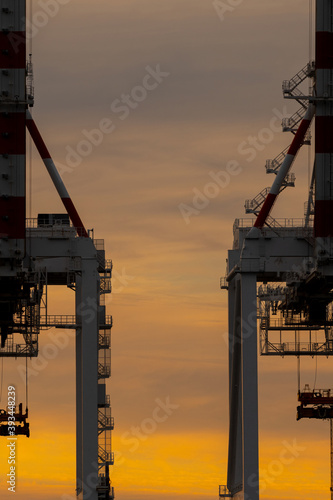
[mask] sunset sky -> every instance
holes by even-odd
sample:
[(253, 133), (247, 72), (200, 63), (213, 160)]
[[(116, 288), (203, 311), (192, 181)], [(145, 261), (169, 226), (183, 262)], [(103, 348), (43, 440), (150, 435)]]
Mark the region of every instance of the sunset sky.
[[(86, 227), (94, 229), (95, 238), (104, 238), (108, 255), (114, 262), (113, 295), (108, 301), (108, 312), (114, 316), (112, 348), (112, 378), (109, 383), (115, 427), (112, 445), (117, 459), (111, 476), (118, 500), (217, 500), (219, 484), (226, 484), (228, 434), (227, 293), (219, 289), (219, 278), (225, 274), (227, 251), (232, 245), (233, 219), (244, 216), (244, 202), (274, 181), (265, 172), (265, 160), (274, 157), (289, 144), (291, 136), (277, 131), (281, 116), (296, 111), (297, 104), (282, 99), (281, 82), (290, 78), (309, 61), (309, 0), (256, 0), (224, 1), (231, 8), (224, 14), (216, 9), (212, 0), (68, 0), (42, 27), (40, 13), (47, 1), (33, 0), (33, 57), (35, 76), (35, 106), (32, 113), (52, 154)], [(263, 478), (261, 500), (329, 500), (329, 423), (308, 421), (296, 422), (297, 390), (296, 359), (260, 358), (260, 466)], [(19, 438), (17, 500), (61, 500), (63, 494), (75, 496), (75, 377), (73, 332), (64, 332), (67, 347), (29, 379), (30, 438)], [(302, 217), (308, 186), (309, 159), (314, 151), (304, 150), (295, 165), (296, 188), (285, 191), (273, 212), (276, 217)], [(33, 153), (32, 182), (33, 201), (28, 203), (28, 215), (35, 218), (39, 212), (64, 212), (41, 160)], [(330, 359), (302, 361), (302, 382), (324, 388), (332, 387)], [(19, 398), (25, 401), (25, 386), (20, 374), (21, 361), (5, 360), (1, 407), (5, 407), (7, 384), (15, 384)], [(74, 313), (74, 292), (57, 289), (51, 291), (51, 313), (66, 314)], [(144, 431), (159, 402), (169, 400), (175, 406), (170, 415), (150, 433)], [(7, 450), (0, 445), (0, 496), (2, 500), (13, 498), (6, 490)], [(281, 451), (297, 443), (294, 459), (288, 466), (278, 465)], [(91, 133), (107, 120), (113, 121), (108, 134)], [(40, 350), (52, 341), (49, 332), (41, 332)], [(95, 138), (89, 151), (79, 149), (87, 136)], [(137, 98), (124, 105), (123, 100), (132, 93)], [(216, 176), (226, 182), (217, 188)], [(141, 438), (132, 436), (139, 427)], [(147, 85), (146, 95), (138, 88)]]

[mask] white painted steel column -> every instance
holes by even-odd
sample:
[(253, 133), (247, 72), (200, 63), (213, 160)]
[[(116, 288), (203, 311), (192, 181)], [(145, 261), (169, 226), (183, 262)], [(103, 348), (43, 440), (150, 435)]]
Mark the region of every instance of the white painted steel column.
[(241, 275), (241, 299), (242, 333), (242, 395), (243, 417), (243, 486), (244, 500), (259, 500), (259, 487), (258, 483), (259, 469), (258, 434), (258, 371), (257, 322), (256, 283), (256, 275), (245, 273)]
[(77, 465), (78, 485), (77, 495), (80, 500), (98, 500), (98, 494), (96, 488), (98, 481), (98, 363), (98, 348), (99, 320), (98, 315), (99, 293), (99, 278), (96, 259), (82, 259), (82, 276), (77, 276), (76, 291), (76, 303), (77, 319), (80, 326), (77, 330), (76, 355), (77, 397)]
[(242, 379), (241, 350), (241, 300), (240, 277), (239, 275), (230, 281), (228, 286), (229, 326), (229, 337), (228, 341), (229, 353), (229, 440), (228, 463), (228, 473), (227, 484), (228, 488), (232, 493), (241, 487), (243, 481), (242, 466), (243, 468), (242, 445)]
[[(75, 352), (76, 360), (76, 490), (78, 497), (81, 490), (83, 481), (82, 460), (83, 460), (82, 443), (82, 369), (82, 330), (80, 326), (76, 331), (76, 354)], [(80, 308), (81, 302), (81, 280), (80, 276), (77, 276), (76, 281), (76, 292), (75, 296), (76, 300), (76, 322), (77, 324), (81, 323), (81, 312)]]

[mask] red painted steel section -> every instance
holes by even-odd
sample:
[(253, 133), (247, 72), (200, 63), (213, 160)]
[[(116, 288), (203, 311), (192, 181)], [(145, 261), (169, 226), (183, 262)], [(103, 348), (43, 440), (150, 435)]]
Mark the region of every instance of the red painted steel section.
[(264, 225), (267, 217), (272, 209), (275, 202), (277, 198), (277, 195), (269, 193), (267, 196), (265, 201), (255, 222), (254, 227), (260, 228), (261, 229)]
[(77, 231), (78, 236), (84, 237), (88, 237), (88, 234), (81, 220), (71, 199), (69, 198), (62, 198), (62, 201)]
[(333, 237), (333, 200), (316, 200), (315, 203), (314, 233), (315, 237)]
[(333, 69), (333, 33), (329, 32), (316, 32), (316, 69)]
[(25, 118), (25, 112), (17, 113), (6, 113), (2, 112), (0, 115), (0, 154), (17, 155), (25, 155), (26, 151), (26, 141)]
[(24, 69), (26, 66), (26, 36), (25, 32), (10, 32), (0, 31), (0, 69)]
[(298, 401), (300, 401), (304, 406), (309, 405), (316, 405), (320, 404), (331, 405), (333, 406), (333, 395), (331, 395), (331, 391), (328, 391), (329, 396), (320, 392), (316, 393), (315, 391), (313, 392), (307, 392), (299, 393), (298, 396)]
[[(311, 123), (311, 119), (306, 118), (302, 120), (297, 131), (293, 140), (290, 146), (287, 154), (295, 157), (298, 151), (302, 145), (304, 138)], [(278, 195), (278, 194), (270, 192), (267, 196), (265, 201), (259, 213), (254, 226), (261, 229), (264, 225), (266, 220), (269, 215)], [(292, 161), (289, 167), (285, 174), (286, 176), (292, 164)], [(285, 161), (288, 159), (286, 157)], [(273, 185), (274, 188), (274, 182)]]
[(311, 123), (311, 120), (305, 119), (304, 118), (301, 122), (299, 127), (291, 144), (287, 154), (289, 154), (295, 156), (299, 150), (302, 145), (304, 138)]
[(45, 144), (35, 123), (33, 119), (27, 119), (26, 122), (26, 126), (33, 140), (42, 159), (51, 158), (51, 156)]
[[(331, 81), (331, 77), (330, 73), (333, 68), (333, 34), (332, 30), (323, 31), (331, 24), (324, 22), (324, 18), (320, 18), (320, 24), (317, 18), (316, 45), (316, 77), (318, 97), (322, 99), (316, 102), (317, 109), (315, 135), (315, 151), (316, 155), (325, 155), (318, 158), (316, 169), (317, 169), (316, 177), (323, 180), (316, 185), (316, 193), (314, 223), (314, 235), (318, 238), (333, 238), (333, 197), (327, 193), (325, 181), (330, 182), (332, 174), (332, 161), (329, 156), (333, 154), (333, 142), (332, 138), (333, 130), (333, 121), (332, 104), (324, 98), (332, 95)], [(321, 15), (332, 16), (332, 5), (327, 1), (327, 5), (323, 5), (324, 11)]]
[(0, 199), (0, 238), (19, 239), (25, 239), (25, 197), (6, 197), (2, 196)]
[(297, 408), (297, 415), (296, 419), (299, 420), (303, 418), (316, 419), (329, 419), (333, 418), (333, 407), (320, 406), (316, 408), (311, 407), (307, 408), (300, 406), (298, 407)]
[[(26, 202), (25, 196), (18, 196), (17, 187), (25, 185), (25, 167), (18, 168), (15, 159), (13, 163), (14, 168), (8, 182), (3, 178), (4, 190), (0, 195), (0, 237), (6, 239), (14, 239), (25, 240), (25, 234)], [(3, 28), (0, 32), (0, 70), (11, 70), (2, 77), (7, 80), (2, 80), (4, 86), (1, 90), (4, 105), (6, 106), (6, 99), (9, 98), (7, 94), (10, 83), (14, 83), (21, 73), (23, 77), (26, 66), (26, 35), (25, 31), (12, 31), (10, 29)], [(24, 103), (17, 103), (13, 100), (8, 100), (8, 105), (6, 109), (0, 113), (0, 155), (13, 155), (25, 156), (26, 152), (26, 140), (25, 117)], [(21, 99), (24, 99), (24, 81), (21, 80), (19, 94)], [(13, 196), (9, 195), (11, 192), (16, 195)], [(18, 7), (12, 6), (14, 10)]]
[(315, 149), (316, 153), (328, 153), (333, 154), (333, 116), (316, 116), (316, 128)]

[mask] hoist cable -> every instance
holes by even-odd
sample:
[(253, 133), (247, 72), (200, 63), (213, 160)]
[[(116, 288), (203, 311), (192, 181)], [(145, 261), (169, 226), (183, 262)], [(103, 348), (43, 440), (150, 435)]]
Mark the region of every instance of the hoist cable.
[(28, 357), (26, 357), (26, 382), (25, 380), (26, 384), (26, 408), (28, 408)]
[(4, 363), (4, 357), (2, 357), (1, 360), (1, 378), (0, 395), (0, 401), (2, 401), (3, 389), (3, 379)]

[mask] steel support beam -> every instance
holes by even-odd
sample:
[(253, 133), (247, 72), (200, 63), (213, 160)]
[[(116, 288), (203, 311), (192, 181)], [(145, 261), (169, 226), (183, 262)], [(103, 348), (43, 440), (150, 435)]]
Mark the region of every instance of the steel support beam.
[(259, 464), (258, 441), (258, 375), (257, 296), (257, 283), (266, 280), (274, 282), (285, 280), (288, 273), (299, 272), (313, 251), (313, 243), (301, 227), (270, 229), (250, 233), (251, 226), (245, 227), (238, 223), (235, 226), (235, 242), (233, 250), (229, 250), (228, 265), (229, 269), (228, 284), (229, 352), (229, 404), (230, 412), (228, 468), (227, 486), (232, 498), (239, 500), (259, 500)]
[(242, 404), (241, 351), (241, 283), (238, 275), (229, 284), (228, 290), (229, 302), (228, 300), (229, 312), (229, 411), (229, 440), (228, 463), (228, 474), (227, 485), (230, 492), (237, 492), (242, 488), (243, 480), (242, 439)]
[(76, 319), (77, 328), (76, 333), (76, 429), (77, 479), (76, 492), (79, 500), (98, 500), (98, 494), (96, 488), (98, 481), (98, 359), (99, 313), (100, 279), (98, 271), (97, 251), (91, 238), (75, 238), (75, 228), (69, 228), (54, 234), (47, 229), (44, 230), (38, 228), (29, 230), (29, 261), (34, 262), (34, 270), (45, 269), (52, 273), (62, 274), (72, 272), (74, 266), (76, 279), (75, 285)]
[(258, 354), (257, 343), (257, 314), (256, 291), (256, 274), (241, 274), (241, 310), (242, 326), (241, 330), (242, 348), (242, 394), (243, 416), (243, 485), (244, 499), (249, 500), (259, 500), (258, 478), (259, 474), (258, 470), (259, 466), (258, 459), (258, 377), (257, 358)]
[(77, 276), (76, 285), (76, 304), (77, 324), (80, 325), (76, 333), (76, 380), (77, 406), (76, 410), (77, 428), (77, 493), (79, 500), (98, 500), (98, 495), (96, 489), (98, 482), (98, 401), (97, 397), (98, 391), (98, 336), (99, 330), (98, 326), (99, 294), (99, 275), (97, 271), (97, 262), (93, 259), (82, 259), (82, 274)]
[(229, 390), (230, 412), (229, 445), (228, 472), (228, 488), (235, 499), (259, 500), (258, 473), (258, 384), (257, 373), (257, 323), (256, 300), (256, 274), (237, 274), (229, 283)]

